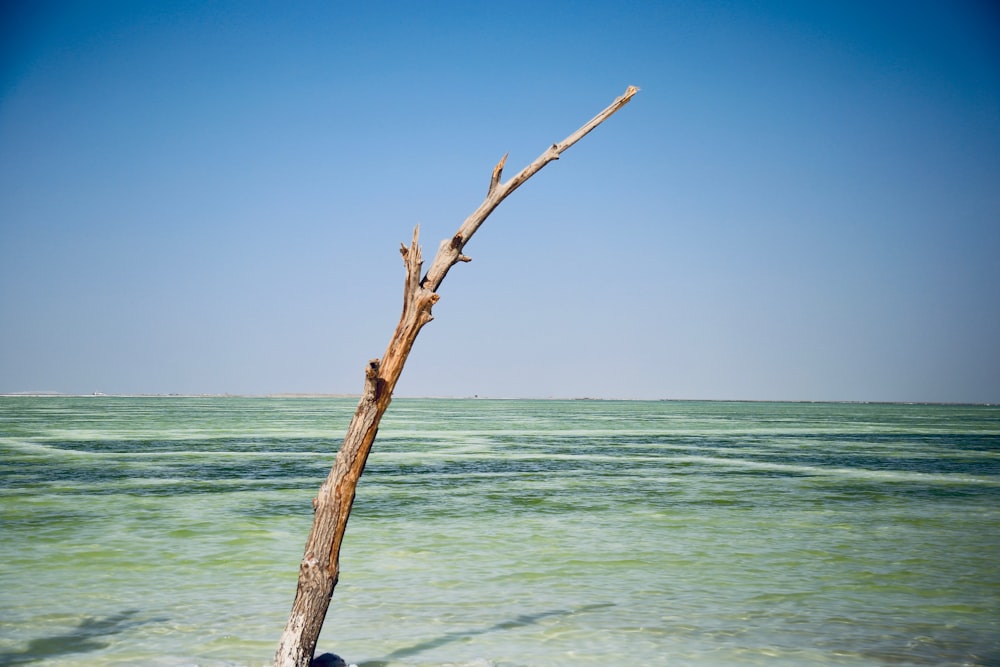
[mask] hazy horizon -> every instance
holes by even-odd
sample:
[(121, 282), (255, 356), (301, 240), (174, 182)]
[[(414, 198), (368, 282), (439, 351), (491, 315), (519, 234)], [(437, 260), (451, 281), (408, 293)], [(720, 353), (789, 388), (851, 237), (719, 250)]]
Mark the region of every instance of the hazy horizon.
[[(880, 401), (822, 400), (706, 398), (674, 398), (668, 397), (650, 398), (564, 396), (532, 397), (506, 396), (481, 396), (477, 395), (451, 396), (394, 395), (393, 400), (435, 400), (450, 401), (454, 400), (517, 401), (600, 401), (614, 402), (629, 401), (643, 402), (748, 403), (857, 404), (971, 406), (996, 407), (997, 403), (983, 402)], [(130, 394), (95, 392), (90, 393), (34, 392), (0, 392), (0, 398), (103, 398), (202, 398), (301, 399), (359, 399), (362, 394), (338, 393), (303, 393), (289, 392), (256, 394), (210, 393), (142, 393)]]

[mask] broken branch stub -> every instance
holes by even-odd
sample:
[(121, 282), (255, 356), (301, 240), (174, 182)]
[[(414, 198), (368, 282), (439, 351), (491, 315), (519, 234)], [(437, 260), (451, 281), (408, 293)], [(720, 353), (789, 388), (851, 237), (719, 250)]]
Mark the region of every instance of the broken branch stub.
[(461, 251), (484, 221), (508, 195), (631, 100), (639, 89), (630, 85), (622, 96), (560, 143), (554, 144), (507, 182), (501, 181), (507, 155), (493, 168), (486, 199), (462, 224), (455, 235), (441, 243), (428, 271), (421, 279), (423, 262), (418, 241), (420, 227), (415, 227), (411, 244), (400, 246), (406, 272), (401, 318), (382, 358), (371, 360), (367, 368), (363, 393), (332, 468), (313, 502), (314, 521), (300, 566), (297, 589), (289, 619), (281, 636), (275, 658), (275, 667), (309, 667), (339, 575), (339, 554), (358, 483), (377, 433), (378, 428), (414, 342), (422, 327), (434, 318), (430, 311), (439, 298), (437, 290), (453, 264), (470, 261)]

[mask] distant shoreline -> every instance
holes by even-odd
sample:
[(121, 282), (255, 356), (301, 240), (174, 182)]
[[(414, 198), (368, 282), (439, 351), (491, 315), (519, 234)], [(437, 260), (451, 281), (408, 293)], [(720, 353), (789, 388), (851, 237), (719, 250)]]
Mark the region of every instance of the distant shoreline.
[[(869, 405), (959, 406), (996, 407), (999, 403), (912, 401), (890, 401), (782, 399), (709, 399), (687, 398), (606, 398), (584, 397), (552, 397), (540, 398), (476, 396), (395, 396), (393, 400), (472, 400), (537, 401), (652, 402), (701, 403), (747, 403)], [(297, 398), (308, 399), (359, 399), (361, 394), (292, 392), (257, 394), (211, 393), (194, 394), (182, 393), (150, 393), (120, 394), (96, 392), (88, 394), (79, 394), (41, 391), (37, 392), (0, 392), (0, 398), (190, 398), (249, 398), (272, 399)]]

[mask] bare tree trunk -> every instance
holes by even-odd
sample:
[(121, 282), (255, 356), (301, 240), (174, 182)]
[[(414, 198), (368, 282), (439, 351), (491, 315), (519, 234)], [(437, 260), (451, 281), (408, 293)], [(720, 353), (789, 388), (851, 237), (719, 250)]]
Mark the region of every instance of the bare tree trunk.
[(638, 89), (631, 85), (621, 97), (560, 143), (554, 144), (509, 181), (500, 182), (507, 155), (494, 167), (486, 199), (464, 222), (453, 237), (442, 242), (428, 272), (421, 279), (422, 259), (418, 238), (419, 228), (415, 229), (410, 246), (401, 248), (406, 274), (402, 316), (383, 357), (369, 362), (362, 396), (330, 473), (313, 501), (314, 521), (301, 563), (297, 589), (292, 609), (275, 657), (275, 667), (309, 667), (339, 574), (339, 554), (356, 488), (378, 430), (380, 421), (391, 400), (392, 394), (413, 344), (421, 328), (432, 319), (431, 308), (440, 299), (436, 291), (452, 266), (469, 258), (462, 254), (463, 247), (501, 201), (533, 175), (630, 101)]

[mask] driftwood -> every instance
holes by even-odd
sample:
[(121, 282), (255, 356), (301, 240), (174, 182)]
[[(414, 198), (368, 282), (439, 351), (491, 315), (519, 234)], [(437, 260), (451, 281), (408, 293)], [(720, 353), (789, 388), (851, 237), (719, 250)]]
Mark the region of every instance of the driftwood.
[(401, 248), (406, 273), (402, 315), (383, 357), (368, 362), (363, 394), (332, 468), (313, 502), (314, 520), (300, 567), (296, 596), (275, 657), (275, 667), (309, 667), (339, 574), (339, 554), (356, 488), (377, 433), (380, 421), (391, 400), (393, 391), (415, 339), (423, 326), (432, 320), (431, 309), (439, 298), (437, 290), (453, 265), (470, 260), (462, 252), (467, 242), (500, 202), (542, 168), (591, 131), (631, 100), (639, 89), (631, 85), (621, 97), (560, 143), (554, 144), (510, 180), (502, 183), (501, 178), (507, 155), (494, 167), (486, 197), (482, 203), (462, 224), (455, 235), (442, 242), (427, 273), (422, 277), (422, 255), (418, 243), (419, 227), (415, 228), (411, 244)]

